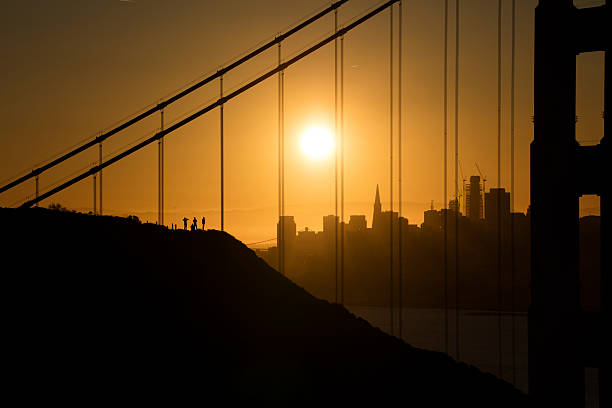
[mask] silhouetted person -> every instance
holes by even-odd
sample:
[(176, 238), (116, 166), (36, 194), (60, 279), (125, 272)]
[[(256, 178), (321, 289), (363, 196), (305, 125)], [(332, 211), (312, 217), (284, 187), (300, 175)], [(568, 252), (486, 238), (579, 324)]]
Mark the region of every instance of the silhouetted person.
[(184, 230), (187, 230), (187, 224), (188, 218), (186, 217), (183, 218), (184, 226)]
[(202, 230), (206, 229), (205, 228), (205, 217), (202, 217)]
[(193, 230), (197, 230), (197, 220), (195, 216), (193, 219)]

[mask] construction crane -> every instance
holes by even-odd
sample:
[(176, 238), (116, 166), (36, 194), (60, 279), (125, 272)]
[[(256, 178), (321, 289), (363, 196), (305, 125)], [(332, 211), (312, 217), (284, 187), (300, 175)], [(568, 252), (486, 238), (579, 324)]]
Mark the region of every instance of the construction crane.
[(485, 184), (487, 180), (486, 181), (486, 176), (484, 176), (479, 167), (477, 163), (475, 163), (475, 165), (479, 174), (483, 181), (483, 195), (485, 191), (485, 187), (487, 185)]

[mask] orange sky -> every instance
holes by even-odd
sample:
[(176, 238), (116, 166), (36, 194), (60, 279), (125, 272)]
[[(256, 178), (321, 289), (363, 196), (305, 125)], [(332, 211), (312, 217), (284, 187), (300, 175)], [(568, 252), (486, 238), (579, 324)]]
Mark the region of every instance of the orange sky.
[[(91, 138), (114, 123), (171, 94), (189, 82), (215, 70), (238, 55), (330, 3), (279, 0), (219, 2), (194, 0), (175, 2), (158, 0), (38, 1), (9, 1), (3, 2), (0, 30), (2, 55), (0, 109), (1, 121), (0, 178), (2, 184), (71, 146)], [(403, 214), (420, 225), (424, 211), (433, 199), (437, 209), (442, 205), (443, 185), (442, 126), (443, 110), (443, 1), (404, 1), (403, 94)], [(366, 214), (370, 223), (376, 183), (380, 185), (384, 209), (389, 207), (389, 15), (388, 10), (345, 36), (345, 214)], [(277, 212), (277, 81), (276, 76), (225, 105), (226, 230), (249, 243), (274, 237)], [(333, 159), (315, 161), (306, 157), (299, 148), (300, 133), (311, 125), (334, 127), (333, 45), (329, 45), (288, 69), (285, 76), (286, 214), (295, 215), (298, 228), (322, 229), (322, 215), (334, 213)], [(487, 176), (487, 186), (497, 186), (497, 93), (497, 1), (465, 0), (461, 2), (459, 153), (465, 178), (476, 174), (475, 161)], [(166, 138), (166, 223), (181, 223), (180, 219), (206, 216), (208, 227), (219, 228), (219, 112), (214, 110)], [(516, 117), (516, 211), (525, 211), (529, 201), (529, 144), (532, 139), (533, 13), (536, 0), (517, 0)], [(104, 209), (106, 214), (135, 214), (154, 223), (157, 209), (157, 145), (152, 146), (104, 170)], [(578, 139), (595, 144), (603, 133), (603, 52), (578, 57)], [(510, 188), (510, 1), (503, 1), (502, 187)], [(89, 178), (41, 204), (58, 203), (85, 212), (93, 207), (92, 182)], [(329, 16), (283, 45), (283, 56), (287, 58), (330, 33), (334, 22)], [(276, 64), (276, 50), (272, 50), (224, 78), (224, 89), (229, 90)], [(113, 137), (104, 144), (104, 154), (114, 152), (159, 128), (159, 114)], [(166, 123), (217, 97), (219, 86), (217, 81), (165, 110)], [(43, 188), (91, 164), (98, 158), (96, 149), (40, 177)], [(449, 75), (449, 199), (454, 195), (454, 81)], [(340, 25), (380, 2), (352, 0), (339, 13)], [(12, 206), (34, 192), (34, 182), (0, 195), (0, 206)], [(454, 1), (450, 1), (449, 73), (454, 73)], [(583, 213), (593, 212), (599, 203), (593, 199), (584, 202)], [(576, 5), (593, 6), (599, 2), (583, 0)], [(397, 167), (394, 188), (397, 201)]]

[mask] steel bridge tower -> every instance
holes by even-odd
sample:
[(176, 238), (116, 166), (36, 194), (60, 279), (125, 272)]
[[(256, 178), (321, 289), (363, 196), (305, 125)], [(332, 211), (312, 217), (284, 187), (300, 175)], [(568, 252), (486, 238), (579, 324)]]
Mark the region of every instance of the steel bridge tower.
[[(610, 59), (609, 54), (610, 20), (609, 5), (578, 10), (571, 0), (540, 0), (535, 15), (534, 118), (534, 140), (531, 145), (531, 304), (529, 312), (529, 392), (541, 406), (581, 407), (585, 405), (585, 367), (599, 366), (600, 406), (610, 406), (609, 367), (604, 363), (603, 350), (596, 345), (610, 345), (606, 331), (585, 327), (585, 318), (580, 305), (579, 257), (579, 196), (586, 194), (598, 194), (601, 200), (602, 261), (600, 329), (609, 320), (609, 277), (605, 274), (610, 271), (610, 191), (604, 175), (610, 174)], [(579, 146), (575, 138), (576, 106), (576, 54), (591, 51), (605, 51), (604, 120), (604, 134), (598, 146)]]

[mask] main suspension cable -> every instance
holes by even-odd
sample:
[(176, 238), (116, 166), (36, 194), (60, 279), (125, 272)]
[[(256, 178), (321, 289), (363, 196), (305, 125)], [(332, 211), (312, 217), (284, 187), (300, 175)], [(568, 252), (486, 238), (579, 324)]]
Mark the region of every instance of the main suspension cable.
[(18, 207), (23, 208), (28, 208), (45, 199), (71, 186), (96, 172), (121, 160), (142, 149), (162, 137), (173, 132), (219, 106), (231, 100), (276, 74), (291, 66), (324, 46), (328, 44), (336, 38), (341, 36), (352, 30), (385, 10), (399, 0), (389, 0), (358, 18), (345, 26), (335, 34), (330, 35), (292, 57), (280, 65), (262, 74), (256, 78), (234, 90), (225, 96), (199, 109), (195, 112), (183, 118), (162, 131), (158, 132), (146, 139), (100, 164), (91, 168), (75, 177), (52, 189), (34, 198), (24, 202)]
[[(115, 134), (141, 121), (156, 112), (186, 96), (264, 52), (285, 39), (290, 37), (323, 17), (331, 12), (336, 10), (349, 0), (339, 0), (293, 27), (286, 32), (269, 41), (203, 79), (200, 80), (183, 90), (132, 118), (103, 133), (79, 146), (72, 146), (67, 153), (60, 153), (60, 156), (22, 176), (0, 187), (0, 193), (12, 188), (33, 177), (36, 177), (45, 171), (105, 140)], [(388, 3), (382, 7), (387, 7)]]

